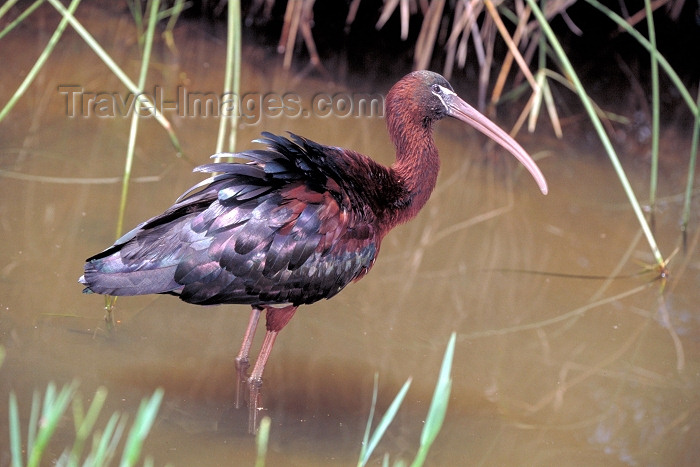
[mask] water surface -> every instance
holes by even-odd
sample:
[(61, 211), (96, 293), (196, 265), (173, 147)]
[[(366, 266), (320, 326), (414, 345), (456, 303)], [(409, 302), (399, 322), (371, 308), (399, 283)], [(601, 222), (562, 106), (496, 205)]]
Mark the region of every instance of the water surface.
[[(664, 288), (653, 273), (634, 275), (654, 261), (619, 184), (599, 146), (525, 135), (518, 138), (535, 155), (550, 184), (550, 195), (543, 197), (530, 177), (503, 153), (484, 152), (484, 139), (457, 121), (443, 121), (435, 132), (443, 163), (436, 192), (419, 217), (388, 235), (372, 273), (331, 300), (302, 308), (279, 338), (265, 373), (264, 404), (272, 425), (269, 465), (348, 465), (355, 464), (371, 402), (374, 373), (379, 374), (379, 410), (383, 412), (407, 377), (414, 378), (404, 406), (377, 451), (376, 466), (387, 451), (392, 459), (413, 458), (447, 339), (452, 331), (458, 332), (449, 414), (427, 462), (431, 465), (692, 465), (699, 453), (699, 370), (697, 208), (692, 217), (688, 251), (676, 254)], [(81, 295), (78, 280), (85, 258), (108, 246), (113, 240), (130, 119), (66, 115), (66, 98), (58, 86), (77, 86), (87, 91), (128, 93), (72, 31), (68, 31), (44, 70), (0, 128), (0, 339), (8, 354), (0, 372), (0, 419), (5, 419), (9, 391), (17, 393), (25, 427), (33, 390), (78, 380), (85, 400), (101, 385), (109, 390), (103, 423), (113, 410), (134, 414), (140, 400), (162, 386), (166, 397), (144, 450), (160, 465), (253, 465), (255, 440), (246, 434), (247, 412), (232, 409), (235, 356), (248, 318), (246, 306), (195, 307), (168, 296), (119, 298), (116, 333), (105, 331), (102, 297)], [(178, 158), (165, 133), (151, 118), (140, 123), (126, 223), (128, 228), (168, 207), (183, 191), (202, 178), (190, 172), (214, 151), (219, 119), (211, 117), (182, 117), (169, 113), (186, 157)], [(207, 23), (184, 23), (176, 31), (177, 53), (157, 46), (147, 89), (159, 86), (170, 100), (179, 90), (221, 92), (224, 50), (222, 33)], [(238, 149), (249, 148), (260, 131), (293, 131), (323, 143), (352, 148), (390, 165), (394, 155), (381, 117), (262, 117), (255, 125), (242, 121)], [(317, 93), (385, 93), (390, 84), (346, 76), (336, 84), (279, 69), (280, 58), (264, 48), (245, 47), (241, 90), (253, 93), (295, 93), (307, 105)], [(58, 20), (47, 13), (3, 39), (0, 101), (5, 103), (42, 48)], [(130, 20), (118, 12), (80, 10), (90, 30), (132, 77), (138, 75), (139, 55)], [(664, 167), (661, 178), (662, 201), (656, 224), (658, 242), (666, 256), (679, 245), (680, 198), (685, 175), (682, 166)], [(624, 163), (641, 198), (647, 191), (647, 168), (642, 155)], [(56, 457), (72, 440), (72, 420), (64, 419), (50, 454)], [(8, 464), (6, 424), (0, 424), (0, 465)], [(670, 141), (679, 154), (687, 154), (688, 140)]]

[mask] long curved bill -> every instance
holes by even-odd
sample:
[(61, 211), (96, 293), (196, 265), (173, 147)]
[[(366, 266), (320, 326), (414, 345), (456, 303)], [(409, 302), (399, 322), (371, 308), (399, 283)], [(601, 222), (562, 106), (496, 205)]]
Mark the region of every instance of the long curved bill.
[(443, 87), (443, 101), (447, 109), (447, 114), (470, 125), (503, 147), (516, 157), (526, 168), (532, 175), (539, 187), (542, 193), (546, 195), (548, 191), (547, 183), (544, 176), (530, 155), (510, 136), (503, 130), (494, 123), (463, 100), (452, 91)]

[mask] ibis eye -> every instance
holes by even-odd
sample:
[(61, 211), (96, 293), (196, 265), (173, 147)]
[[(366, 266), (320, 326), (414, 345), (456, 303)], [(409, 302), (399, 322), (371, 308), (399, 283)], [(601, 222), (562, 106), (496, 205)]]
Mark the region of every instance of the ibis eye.
[(432, 88), (432, 92), (436, 94), (440, 94), (441, 90), (440, 91), (440, 86), (436, 84), (433, 84)]

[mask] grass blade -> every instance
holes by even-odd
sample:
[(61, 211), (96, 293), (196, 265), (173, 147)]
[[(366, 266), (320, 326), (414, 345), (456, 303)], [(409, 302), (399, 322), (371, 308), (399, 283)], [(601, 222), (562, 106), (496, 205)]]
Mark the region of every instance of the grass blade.
[(77, 388), (77, 382), (74, 381), (69, 385), (64, 386), (56, 396), (55, 385), (50, 382), (46, 392), (42, 409), (41, 423), (37, 431), (35, 442), (28, 454), (29, 458), (27, 464), (28, 467), (38, 466), (46, 448), (58, 425), (59, 420), (63, 415)]
[(452, 366), (456, 337), (456, 333), (453, 332), (448, 343), (444, 356), (433, 396), (424, 427), (421, 434), (420, 447), (411, 467), (419, 467), (424, 464), (429, 450), (442, 427), (446, 413), (452, 386), (452, 380), (450, 375)]
[(91, 453), (86, 459), (84, 465), (87, 467), (91, 465), (110, 465), (116, 451), (118, 443), (125, 429), (127, 421), (127, 417), (115, 412), (110, 418), (103, 432), (93, 440), (93, 448)]
[[(53, 459), (54, 464), (70, 467), (78, 466), (84, 451), (85, 442), (95, 426), (105, 402), (107, 391), (104, 387), (98, 388), (87, 412), (83, 414), (83, 404), (76, 395), (78, 383), (74, 381), (57, 392), (56, 385), (52, 382), (48, 383), (43, 400), (37, 390), (33, 395), (26, 450), (27, 458), (26, 465), (22, 458), (21, 429), (17, 399), (14, 391), (10, 392), (8, 417), (9, 419), (10, 457), (8, 465), (12, 467), (31, 467), (45, 464), (44, 456), (49, 443), (54, 436), (59, 423), (63, 418), (68, 405), (73, 401), (73, 412), (76, 437), (72, 449), (66, 448), (58, 457)], [(133, 466), (138, 461), (144, 441), (152, 425), (163, 397), (163, 389), (157, 389), (151, 397), (142, 401), (128, 437), (125, 443), (121, 466)], [(115, 412), (109, 419), (103, 432), (94, 432), (91, 449), (81, 464), (85, 467), (110, 465), (124, 433), (128, 417)], [(153, 465), (153, 459), (147, 457), (143, 465)]]
[(404, 399), (412, 381), (410, 377), (404, 384), (389, 407), (377, 426), (367, 445), (364, 455), (357, 464), (360, 466), (365, 466), (369, 458), (384, 434), (386, 430), (393, 420)]
[(255, 467), (264, 467), (266, 460), (266, 456), (268, 448), (269, 436), (271, 422), (270, 417), (266, 416), (261, 420), (259, 430), (256, 436), (257, 456), (255, 464)]
[(70, 454), (70, 459), (73, 465), (77, 465), (78, 460), (82, 454), (84, 448), (85, 442), (93, 429), (107, 396), (107, 389), (103, 387), (99, 387), (96, 392), (92, 402), (85, 416), (81, 413), (79, 418), (76, 413), (78, 410), (82, 413), (82, 403), (77, 403), (78, 397), (74, 401), (74, 419), (76, 422), (76, 439)]
[(424, 429), (421, 436), (421, 444), (428, 444), (433, 442), (444, 420), (451, 389), (452, 380), (450, 374), (453, 360), (456, 337), (456, 333), (453, 332), (448, 343), (444, 356), (434, 393), (426, 420)]
[[(372, 399), (370, 410), (362, 442), (362, 446), (360, 454), (360, 459), (363, 459), (367, 450), (370, 434), (371, 436), (371, 430), (372, 422), (374, 418), (374, 414), (376, 406), (378, 391), (378, 373), (375, 372)], [(358, 465), (360, 464), (358, 461)]]
[(126, 441), (120, 466), (124, 467), (129, 466), (134, 466), (140, 457), (142, 447), (146, 437), (154, 421), (164, 394), (164, 390), (158, 387), (150, 399), (144, 399), (141, 403), (135, 419)]
[(41, 408), (41, 403), (39, 393), (36, 389), (33, 393), (31, 410), (30, 415), (28, 428), (27, 447), (27, 459), (29, 458), (29, 454), (32, 450), (35, 442), (35, 438), (37, 431), (38, 422), (39, 418), (39, 412)]
[(18, 413), (18, 406), (15, 394), (13, 390), (10, 394), (9, 407), (9, 420), (11, 463), (12, 467), (22, 467), (22, 462), (21, 438), (20, 429), (20, 425)]

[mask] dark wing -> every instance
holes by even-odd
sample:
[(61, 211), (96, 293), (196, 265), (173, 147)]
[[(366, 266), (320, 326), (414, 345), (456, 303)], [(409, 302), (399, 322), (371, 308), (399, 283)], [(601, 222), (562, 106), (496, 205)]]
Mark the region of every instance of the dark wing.
[[(265, 133), (263, 141), (270, 149), (244, 152), (234, 156), (249, 159), (248, 163), (219, 163), (200, 166), (196, 171), (217, 173), (189, 191), (171, 208), (128, 233), (107, 250), (88, 259), (82, 281), (93, 292), (117, 295), (130, 295), (154, 293), (177, 293), (185, 301), (202, 304), (227, 303), (269, 304), (282, 303), (302, 304), (333, 296), (350, 282), (364, 275), (372, 265), (378, 251), (381, 236), (376, 227), (376, 215), (358, 190), (356, 175), (346, 173), (349, 167), (357, 166), (346, 158), (359, 158), (360, 164), (375, 164), (362, 156), (335, 148), (325, 147), (293, 135), (291, 140)], [(347, 180), (354, 180), (353, 186), (348, 186)]]

